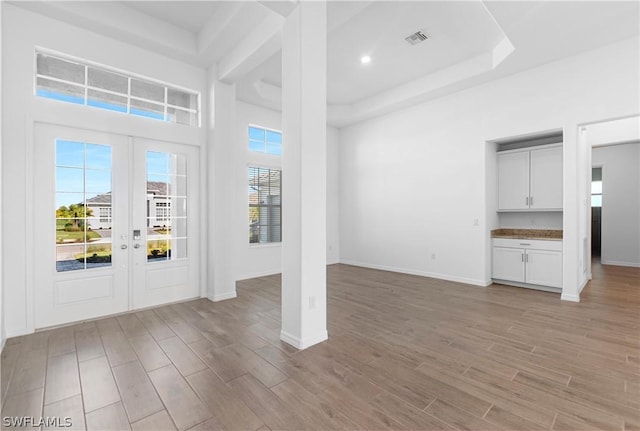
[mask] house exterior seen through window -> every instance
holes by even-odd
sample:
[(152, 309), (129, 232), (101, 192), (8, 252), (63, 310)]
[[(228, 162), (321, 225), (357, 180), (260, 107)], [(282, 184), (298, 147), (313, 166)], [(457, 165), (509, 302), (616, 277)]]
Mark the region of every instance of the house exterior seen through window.
[(195, 127), (199, 127), (199, 95), (195, 92), (180, 89), (157, 82), (147, 78), (142, 78), (104, 67), (87, 64), (82, 62), (37, 51), (36, 55), (35, 94), (40, 97), (143, 117)]
[(281, 242), (281, 170), (262, 167), (256, 167), (250, 166), (248, 169), (248, 190), (249, 212), (249, 243), (254, 244), (277, 243)]

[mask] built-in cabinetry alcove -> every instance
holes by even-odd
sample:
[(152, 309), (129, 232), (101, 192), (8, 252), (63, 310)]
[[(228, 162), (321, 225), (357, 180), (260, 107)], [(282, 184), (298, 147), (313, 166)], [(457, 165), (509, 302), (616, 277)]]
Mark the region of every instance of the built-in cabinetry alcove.
[(493, 280), (500, 283), (545, 290), (560, 292), (562, 287), (563, 159), (563, 133), (559, 131), (518, 138), (512, 138), (495, 141), (495, 174), (496, 190), (495, 209), (497, 216), (497, 229), (492, 230), (492, 257), (491, 268)]

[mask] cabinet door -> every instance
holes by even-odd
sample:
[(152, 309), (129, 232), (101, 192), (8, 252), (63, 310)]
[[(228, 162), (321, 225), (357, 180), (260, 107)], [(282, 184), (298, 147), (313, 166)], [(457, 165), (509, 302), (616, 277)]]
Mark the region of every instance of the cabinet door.
[(530, 207), (533, 209), (542, 209), (561, 210), (563, 206), (563, 170), (562, 147), (551, 148), (535, 150), (531, 150), (530, 155)]
[(519, 248), (493, 247), (493, 278), (497, 279), (513, 281), (524, 282), (525, 280), (524, 250)]
[(534, 250), (526, 250), (526, 283), (555, 287), (562, 287), (562, 252), (558, 251)]
[(529, 185), (529, 151), (502, 154), (498, 154), (497, 164), (498, 170), (498, 210), (511, 210), (528, 209)]

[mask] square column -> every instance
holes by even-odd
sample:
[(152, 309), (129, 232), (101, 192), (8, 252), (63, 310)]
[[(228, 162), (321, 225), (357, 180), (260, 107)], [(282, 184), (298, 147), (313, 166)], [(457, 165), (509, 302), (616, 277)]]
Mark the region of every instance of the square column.
[(327, 41), (326, 1), (302, 1), (285, 21), (283, 29), (282, 56), (282, 102), (283, 132), (282, 177), (283, 185), (282, 218), (283, 222), (282, 263), (282, 324), (281, 339), (299, 349), (304, 349), (327, 339), (326, 314), (326, 87), (327, 65), (326, 61)]
[(235, 277), (232, 251), (235, 246), (232, 227), (237, 216), (233, 211), (234, 189), (229, 183), (233, 175), (236, 147), (236, 91), (235, 84), (227, 84), (217, 80), (217, 70), (213, 67), (208, 70), (208, 110), (209, 118), (202, 120), (208, 126), (207, 139), (207, 158), (203, 161), (204, 171), (208, 173), (207, 182), (209, 199), (205, 217), (207, 229), (206, 245), (207, 249), (207, 297), (214, 302), (236, 297)]

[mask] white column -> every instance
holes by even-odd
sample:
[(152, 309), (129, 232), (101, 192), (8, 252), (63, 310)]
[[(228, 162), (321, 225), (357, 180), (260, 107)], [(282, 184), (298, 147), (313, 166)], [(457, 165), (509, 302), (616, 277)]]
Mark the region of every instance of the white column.
[(580, 204), (582, 197), (578, 195), (578, 184), (581, 180), (578, 176), (578, 138), (576, 134), (577, 124), (572, 124), (563, 128), (563, 285), (561, 299), (576, 302), (580, 302), (580, 288), (578, 284), (578, 276), (581, 266), (579, 259), (580, 236), (579, 221), (582, 212)]
[(207, 173), (208, 213), (206, 219), (208, 227), (207, 239), (208, 245), (208, 277), (207, 296), (212, 302), (236, 297), (236, 291), (233, 258), (234, 240), (232, 227), (235, 223), (232, 203), (234, 199), (233, 174), (234, 146), (238, 144), (234, 138), (236, 110), (236, 90), (234, 84), (226, 84), (217, 80), (217, 71), (213, 67), (208, 71), (209, 101), (209, 118), (202, 121), (209, 126), (207, 140)]
[(322, 1), (300, 2), (287, 19), (283, 27), (282, 62), (283, 155), (282, 160), (283, 202), (282, 285), (282, 324), (281, 339), (299, 349), (303, 349), (327, 339), (326, 320), (326, 68), (326, 2)]

